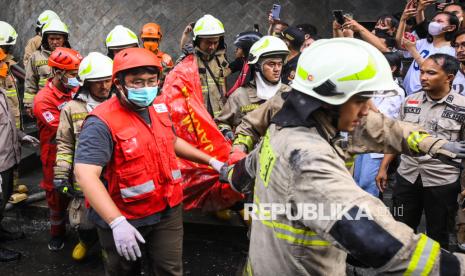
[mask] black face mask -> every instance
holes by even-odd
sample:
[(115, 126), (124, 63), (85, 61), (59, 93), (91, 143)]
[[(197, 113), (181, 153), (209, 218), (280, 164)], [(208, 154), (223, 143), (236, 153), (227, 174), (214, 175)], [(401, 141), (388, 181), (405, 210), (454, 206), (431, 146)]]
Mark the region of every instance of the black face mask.
[(386, 29), (382, 29), (377, 28), (373, 29), (375, 30), (375, 35), (380, 38), (384, 38), (391, 37), (388, 33), (388, 30)]

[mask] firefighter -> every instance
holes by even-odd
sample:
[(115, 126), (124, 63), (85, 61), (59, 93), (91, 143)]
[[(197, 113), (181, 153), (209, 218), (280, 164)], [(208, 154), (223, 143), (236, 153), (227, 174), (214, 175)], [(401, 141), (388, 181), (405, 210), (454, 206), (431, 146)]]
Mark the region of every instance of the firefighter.
[[(465, 256), (440, 249), (439, 243), (422, 234), (416, 234), (407, 226), (393, 219), (383, 202), (360, 189), (345, 166), (344, 159), (348, 154), (367, 151), (382, 152), (403, 152), (411, 154), (422, 152), (438, 157), (445, 153), (449, 158), (465, 158), (465, 143), (448, 141), (433, 137), (416, 125), (391, 120), (383, 115), (369, 110), (369, 98), (375, 94), (395, 94), (395, 85), (388, 62), (376, 48), (365, 42), (348, 37), (317, 41), (304, 51), (298, 62), (296, 77), (291, 85), (293, 92), (289, 93), (282, 109), (273, 117), (272, 122), (259, 146), (230, 170), (222, 169), (222, 178), (228, 180), (236, 190), (247, 193), (254, 190), (254, 203), (252, 212), (259, 217), (252, 224), (249, 253), (245, 271), (249, 275), (342, 275), (346, 273), (345, 260), (348, 253), (366, 265), (375, 269), (375, 273), (402, 273), (406, 275), (462, 275), (465, 271)], [(341, 143), (340, 131), (352, 132), (353, 137), (349, 144)], [(277, 207), (266, 208), (269, 203)]]
[(24, 51), (23, 62), (24, 66), (27, 66), (29, 59), (34, 52), (39, 49), (42, 43), (42, 27), (49, 22), (54, 19), (56, 19), (60, 20), (59, 16), (53, 11), (51, 10), (44, 10), (39, 16), (36, 22), (36, 27), (35, 29), (36, 35), (27, 41)]
[(107, 49), (107, 56), (113, 59), (116, 54), (123, 49), (135, 47), (139, 47), (139, 42), (137, 36), (133, 31), (128, 28), (121, 25), (117, 25), (109, 32), (107, 36), (105, 41), (105, 45)]
[(159, 47), (163, 36), (161, 29), (159, 25), (155, 23), (146, 23), (142, 28), (140, 33), (140, 37), (143, 43), (143, 47), (153, 52), (162, 61), (163, 71), (161, 82), (164, 78), (173, 67), (174, 65), (173, 61), (170, 55), (162, 51), (161, 51)]
[(79, 65), (82, 59), (81, 55), (74, 49), (58, 47), (50, 54), (48, 61), (48, 65), (51, 69), (51, 73), (53, 77), (47, 80), (44, 88), (42, 88), (34, 99), (34, 115), (37, 120), (39, 131), (39, 136), (41, 147), (41, 157), (43, 176), (41, 183), (41, 188), (45, 190), (47, 203), (50, 210), (51, 238), (48, 244), (49, 251), (57, 251), (62, 249), (64, 245), (64, 239), (66, 227), (65, 221), (66, 210), (69, 200), (69, 198), (55, 190), (53, 182), (54, 172), (53, 170), (56, 160), (57, 147), (56, 142), (56, 134), (59, 123), (60, 116), (60, 112), (72, 98), (72, 95), (77, 92), (79, 85), (77, 78)]
[(67, 25), (58, 19), (54, 19), (43, 26), (42, 31), (43, 37), (41, 47), (32, 54), (26, 67), (24, 102), (24, 106), (28, 115), (32, 117), (33, 113), (32, 109), (35, 95), (45, 86), (47, 79), (52, 78), (51, 69), (48, 64), (48, 60), (51, 53), (58, 47), (64, 47), (71, 48), (67, 38), (69, 33)]
[[(108, 275), (132, 275), (140, 273), (141, 262), (134, 262), (142, 256), (138, 243), (146, 243), (147, 263), (151, 269), (150, 275), (182, 275), (182, 199), (181, 172), (177, 164), (176, 156), (204, 164), (209, 164), (219, 172), (223, 163), (197, 149), (184, 140), (176, 136), (166, 104), (157, 98), (159, 81), (162, 65), (153, 52), (143, 48), (129, 48), (121, 51), (114, 57), (113, 72), (113, 81), (117, 95), (98, 106), (84, 122), (75, 156), (75, 171), (76, 178), (86, 198), (90, 204), (89, 216), (96, 225), (103, 252), (105, 269)], [(103, 183), (100, 179), (103, 169)]]
[(195, 24), (193, 30), (194, 37), (193, 38), (194, 51), (198, 68), (204, 101), (205, 107), (212, 117), (217, 116), (221, 111), (226, 100), (226, 78), (230, 73), (229, 64), (226, 58), (226, 49), (224, 39), (224, 27), (221, 21), (208, 14), (200, 18)]
[(220, 130), (227, 139), (233, 141), (234, 139), (234, 128), (239, 125), (244, 115), (260, 106), (264, 102), (276, 94), (279, 89), (289, 89), (289, 87), (281, 84), (281, 70), (286, 61), (289, 51), (286, 45), (281, 39), (271, 36), (265, 36), (252, 45), (250, 51), (248, 64), (252, 66), (251, 72), (251, 80), (243, 86), (237, 89), (228, 99), (220, 114), (215, 119)]
[(110, 97), (112, 69), (113, 62), (109, 57), (97, 52), (92, 52), (84, 58), (80, 64), (78, 74), (82, 85), (73, 99), (62, 110), (60, 114), (60, 120), (56, 135), (57, 147), (56, 164), (54, 168), (54, 186), (59, 192), (72, 197), (69, 207), (69, 217), (70, 225), (78, 231), (79, 242), (75, 247), (72, 253), (72, 259), (79, 261), (84, 259), (90, 246), (97, 240), (97, 234), (94, 226), (86, 217), (86, 209), (84, 197), (73, 176), (73, 163), (75, 150), (77, 146), (82, 124), (86, 116), (96, 107)]

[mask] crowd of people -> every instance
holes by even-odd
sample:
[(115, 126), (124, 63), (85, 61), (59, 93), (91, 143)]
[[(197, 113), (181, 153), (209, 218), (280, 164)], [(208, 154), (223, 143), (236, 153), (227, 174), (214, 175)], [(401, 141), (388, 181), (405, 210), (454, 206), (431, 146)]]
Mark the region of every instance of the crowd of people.
[[(153, 22), (141, 26), (139, 34), (122, 25), (115, 26), (105, 38), (107, 53), (91, 52), (84, 57), (68, 43), (72, 32), (54, 11), (47, 10), (38, 16), (35, 36), (28, 41), (24, 53), (24, 97), (19, 97), (16, 61), (12, 55), (18, 34), (10, 24), (0, 20), (0, 176), (2, 191), (0, 222), (11, 195), (18, 191), (18, 166), (21, 161), (21, 144), (39, 145), (43, 176), (40, 186), (45, 192), (50, 215), (49, 251), (60, 251), (64, 247), (67, 224), (78, 233), (79, 241), (70, 253), (75, 261), (83, 260), (91, 246), (100, 246), (106, 275), (132, 275), (141, 272), (140, 256), (145, 255), (151, 275), (182, 275), (183, 209), (197, 208), (214, 212), (223, 219), (233, 210), (245, 215), (249, 205), (260, 218), (249, 221), (250, 245), (244, 273), (248, 275), (345, 275), (346, 261), (375, 269), (379, 273), (402, 273), (408, 275), (461, 275), (465, 273), (465, 255), (449, 252), (449, 234), (457, 233), (457, 248), (465, 251), (465, 178), (461, 177), (465, 153), (465, 5), (458, 1), (409, 0), (401, 13), (380, 16), (372, 28), (358, 22), (350, 12), (334, 11), (332, 39), (320, 37), (316, 27), (308, 23), (292, 25), (280, 20), (274, 10), (269, 13), (267, 33), (247, 29), (235, 36), (235, 57), (227, 59), (224, 24), (217, 18), (207, 14), (186, 26), (179, 43), (180, 58), (176, 60), (160, 49), (163, 35), (161, 26)], [(305, 203), (328, 211), (338, 204), (343, 206), (334, 217), (309, 219), (298, 215)], [(10, 231), (2, 225), (0, 229), (0, 241), (21, 239), (25, 234)], [(23, 132), (25, 118), (37, 122), (38, 139)], [(20, 253), (0, 247), (0, 262), (20, 259)], [(381, 199), (390, 183), (393, 191), (391, 214)], [(426, 235), (417, 231), (424, 211), (426, 219)], [(280, 204), (289, 210), (264, 206)], [(425, 11), (435, 11), (430, 20), (425, 15)], [(369, 215), (354, 219), (362, 210)]]

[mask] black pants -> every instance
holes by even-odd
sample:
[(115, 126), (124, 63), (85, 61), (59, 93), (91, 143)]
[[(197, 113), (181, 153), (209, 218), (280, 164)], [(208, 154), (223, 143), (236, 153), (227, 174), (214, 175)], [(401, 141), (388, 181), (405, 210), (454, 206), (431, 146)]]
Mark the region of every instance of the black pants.
[(9, 199), (13, 192), (14, 171), (17, 166), (16, 165), (0, 173), (2, 180), (2, 200), (0, 206), (0, 224), (3, 219), (3, 216), (4, 210)]
[(395, 219), (408, 225), (416, 232), (420, 222), (423, 211), (424, 209), (426, 220), (426, 232), (429, 237), (439, 242), (442, 248), (448, 249), (449, 245), (449, 233), (454, 227), (455, 216), (457, 211), (457, 196), (460, 191), (460, 187), (458, 182), (450, 184), (434, 187), (423, 187), (420, 175), (413, 184), (408, 181), (397, 173), (396, 176), (396, 183), (393, 188), (393, 214)]
[(147, 267), (148, 271), (148, 275), (154, 276), (163, 275), (182, 276), (182, 248), (183, 234), (182, 211), (182, 206), (180, 205), (170, 210), (167, 214), (162, 216), (161, 221), (153, 225), (138, 227), (137, 229), (143, 237), (146, 242), (144, 245), (139, 244), (143, 253), (142, 259), (148, 263), (148, 267), (142, 264), (141, 258), (134, 262), (128, 261), (117, 253), (111, 229), (104, 229), (97, 226), (97, 229), (100, 243), (103, 250), (103, 256), (106, 275), (116, 276), (125, 275), (130, 276), (135, 275), (139, 275), (143, 267)]

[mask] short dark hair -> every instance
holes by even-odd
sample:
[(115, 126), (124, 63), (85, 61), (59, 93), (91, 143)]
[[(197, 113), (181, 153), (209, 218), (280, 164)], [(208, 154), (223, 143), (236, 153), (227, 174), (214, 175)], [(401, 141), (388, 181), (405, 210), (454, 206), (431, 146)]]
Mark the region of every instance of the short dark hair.
[(125, 76), (129, 74), (134, 75), (147, 73), (152, 74), (156, 74), (159, 76), (160, 76), (160, 72), (159, 68), (152, 66), (144, 66), (140, 67), (137, 67), (125, 70), (122, 71), (117, 73), (116, 78), (118, 78), (123, 85), (124, 83)]
[(383, 54), (387, 60), (390, 66), (396, 66), (396, 71), (393, 72), (394, 77), (398, 77), (400, 76), (401, 64), (401, 55), (396, 52), (385, 52)]
[(300, 29), (305, 34), (310, 35), (313, 39), (313, 37), (318, 35), (318, 31), (316, 27), (314, 25), (306, 23), (302, 24), (300, 24), (296, 25), (296, 28)]
[(437, 53), (430, 56), (426, 59), (432, 59), (436, 64), (440, 65), (446, 74), (451, 74), (456, 75), (460, 67), (460, 64), (458, 60), (454, 57), (450, 55), (441, 53)]
[(463, 10), (461, 11), (465, 11), (464, 5), (460, 3), (451, 2), (451, 3), (446, 4), (443, 9), (443, 10), (450, 6), (458, 6)]
[(389, 19), (391, 27), (395, 28), (397, 29), (399, 25), (399, 21), (395, 16), (391, 15), (383, 15), (378, 18), (377, 22), (381, 20), (382, 21)]
[[(444, 14), (448, 16), (449, 18), (449, 24), (455, 26), (455, 30), (446, 33), (445, 36), (446, 41), (451, 41), (455, 35), (458, 30), (459, 30), (460, 22), (457, 16), (456, 15), (449, 12), (440, 11), (435, 14), (433, 18), (440, 14)], [(428, 33), (427, 37), (427, 41), (430, 43), (432, 43), (433, 39), (433, 37)]]
[(463, 29), (461, 30), (456, 33), (455, 34), (451, 42), (451, 45), (454, 46), (458, 37), (465, 34), (465, 29)]

